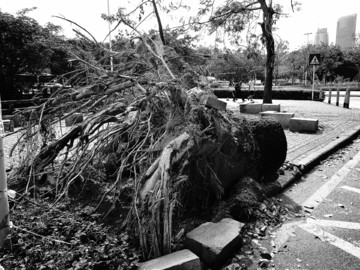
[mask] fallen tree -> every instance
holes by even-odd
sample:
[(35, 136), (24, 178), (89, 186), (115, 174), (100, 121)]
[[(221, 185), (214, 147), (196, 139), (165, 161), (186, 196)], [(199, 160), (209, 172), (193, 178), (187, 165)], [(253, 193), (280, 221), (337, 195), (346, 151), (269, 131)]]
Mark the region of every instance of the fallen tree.
[[(77, 56), (73, 57), (87, 69), (92, 70), (92, 81), (90, 85), (70, 88), (61, 88), (45, 102), (20, 113), (28, 120), (25, 127), (19, 131), (21, 135), (17, 145), (27, 145), (28, 151), (23, 151), (20, 166), (13, 170), (12, 178), (26, 185), (25, 193), (45, 179), (52, 179), (54, 203), (67, 196), (75, 183), (86, 184), (89, 179), (104, 186), (98, 191), (95, 212), (102, 203), (112, 201), (105, 217), (118, 207), (127, 209), (123, 224), (140, 243), (144, 259), (160, 256), (171, 252), (173, 236), (173, 220), (186, 210), (208, 208), (243, 177), (250, 176), (260, 181), (263, 177), (276, 171), (286, 159), (286, 139), (280, 124), (272, 120), (236, 117), (230, 112), (208, 108), (203, 105), (203, 98), (212, 94), (206, 87), (197, 94), (192, 93), (182, 78), (171, 71), (171, 62), (164, 59), (171, 49), (148, 37), (139, 35), (140, 40), (134, 51), (112, 52), (95, 43), (98, 48), (123, 60), (112, 73), (99, 63), (88, 63)], [(76, 113), (83, 113), (86, 120), (68, 130), (60, 137), (53, 136), (58, 122)], [(125, 205), (123, 198), (129, 199)]]

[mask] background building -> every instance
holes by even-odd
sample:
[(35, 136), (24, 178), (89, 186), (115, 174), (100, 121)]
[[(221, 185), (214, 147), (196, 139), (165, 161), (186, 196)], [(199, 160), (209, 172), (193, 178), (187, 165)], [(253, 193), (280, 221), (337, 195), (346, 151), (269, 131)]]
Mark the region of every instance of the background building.
[(338, 19), (337, 25), (336, 40), (336, 45), (338, 45), (342, 48), (350, 47), (354, 45), (354, 37), (356, 30), (356, 26), (357, 14), (353, 14), (351, 15), (345, 16)]
[(315, 45), (320, 45), (322, 44), (329, 45), (329, 38), (327, 30), (327, 28), (326, 28), (317, 29), (317, 30), (315, 38)]

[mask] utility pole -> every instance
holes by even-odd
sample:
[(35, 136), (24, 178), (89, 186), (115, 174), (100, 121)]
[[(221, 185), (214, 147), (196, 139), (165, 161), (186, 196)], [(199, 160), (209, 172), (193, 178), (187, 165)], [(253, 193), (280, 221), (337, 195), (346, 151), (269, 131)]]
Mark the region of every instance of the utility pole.
[[(111, 30), (110, 21), (108, 22), (109, 34), (109, 46), (111, 52), (112, 47), (111, 34)], [(113, 71), (113, 58), (114, 57), (110, 56), (110, 70)], [(109, 0), (107, 0), (108, 16), (110, 16)]]

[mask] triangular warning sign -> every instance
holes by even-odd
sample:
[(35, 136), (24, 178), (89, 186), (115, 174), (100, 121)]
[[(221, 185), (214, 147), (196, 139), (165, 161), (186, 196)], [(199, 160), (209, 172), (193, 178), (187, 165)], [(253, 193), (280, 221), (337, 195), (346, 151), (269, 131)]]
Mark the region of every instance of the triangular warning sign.
[(310, 63), (312, 65), (319, 65), (320, 63), (316, 56), (314, 56)]

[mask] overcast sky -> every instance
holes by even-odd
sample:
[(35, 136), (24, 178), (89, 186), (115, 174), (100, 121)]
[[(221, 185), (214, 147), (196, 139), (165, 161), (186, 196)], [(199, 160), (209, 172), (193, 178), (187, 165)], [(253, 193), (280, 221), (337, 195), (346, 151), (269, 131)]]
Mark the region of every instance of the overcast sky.
[[(291, 50), (295, 49), (307, 43), (307, 35), (304, 33), (312, 33), (309, 37), (310, 42), (314, 40), (315, 35), (317, 28), (327, 28), (328, 30), (330, 43), (335, 43), (337, 18), (356, 13), (358, 14), (356, 32), (360, 34), (360, 0), (299, 0), (302, 4), (301, 11), (293, 13), (290, 8), (290, 0), (274, 0), (274, 3), (278, 3), (283, 4), (285, 12), (290, 13), (290, 18), (283, 18), (276, 25), (279, 29), (276, 33), (281, 39), (289, 41)], [(103, 40), (108, 31), (108, 24), (101, 19), (101, 13), (107, 13), (107, 0), (98, 0), (94, 1), (84, 0), (9, 0), (1, 0), (0, 8), (3, 12), (7, 12), (13, 14), (17, 11), (24, 8), (37, 7), (37, 9), (28, 14), (43, 25), (49, 22), (62, 26), (64, 30), (64, 35), (70, 37), (74, 36), (71, 29), (75, 26), (59, 19), (51, 17), (53, 15), (62, 15), (69, 19), (73, 20), (87, 29), (99, 40)], [(110, 8), (110, 13), (115, 13), (120, 6), (126, 6), (130, 8), (140, 2), (140, 0), (109, 0)], [(175, 26), (178, 25), (177, 20), (169, 18), (164, 14), (161, 15), (165, 25)], [(206, 45), (213, 44), (213, 39), (209, 38), (204, 38)], [(184, 0), (185, 3), (198, 2), (198, 0)], [(150, 22), (143, 26), (155, 26), (155, 24)], [(192, 12), (196, 12), (196, 7), (193, 6)], [(221, 4), (222, 0), (216, 0)], [(185, 15), (192, 13), (186, 12)], [(171, 1), (176, 2), (176, 0)]]

